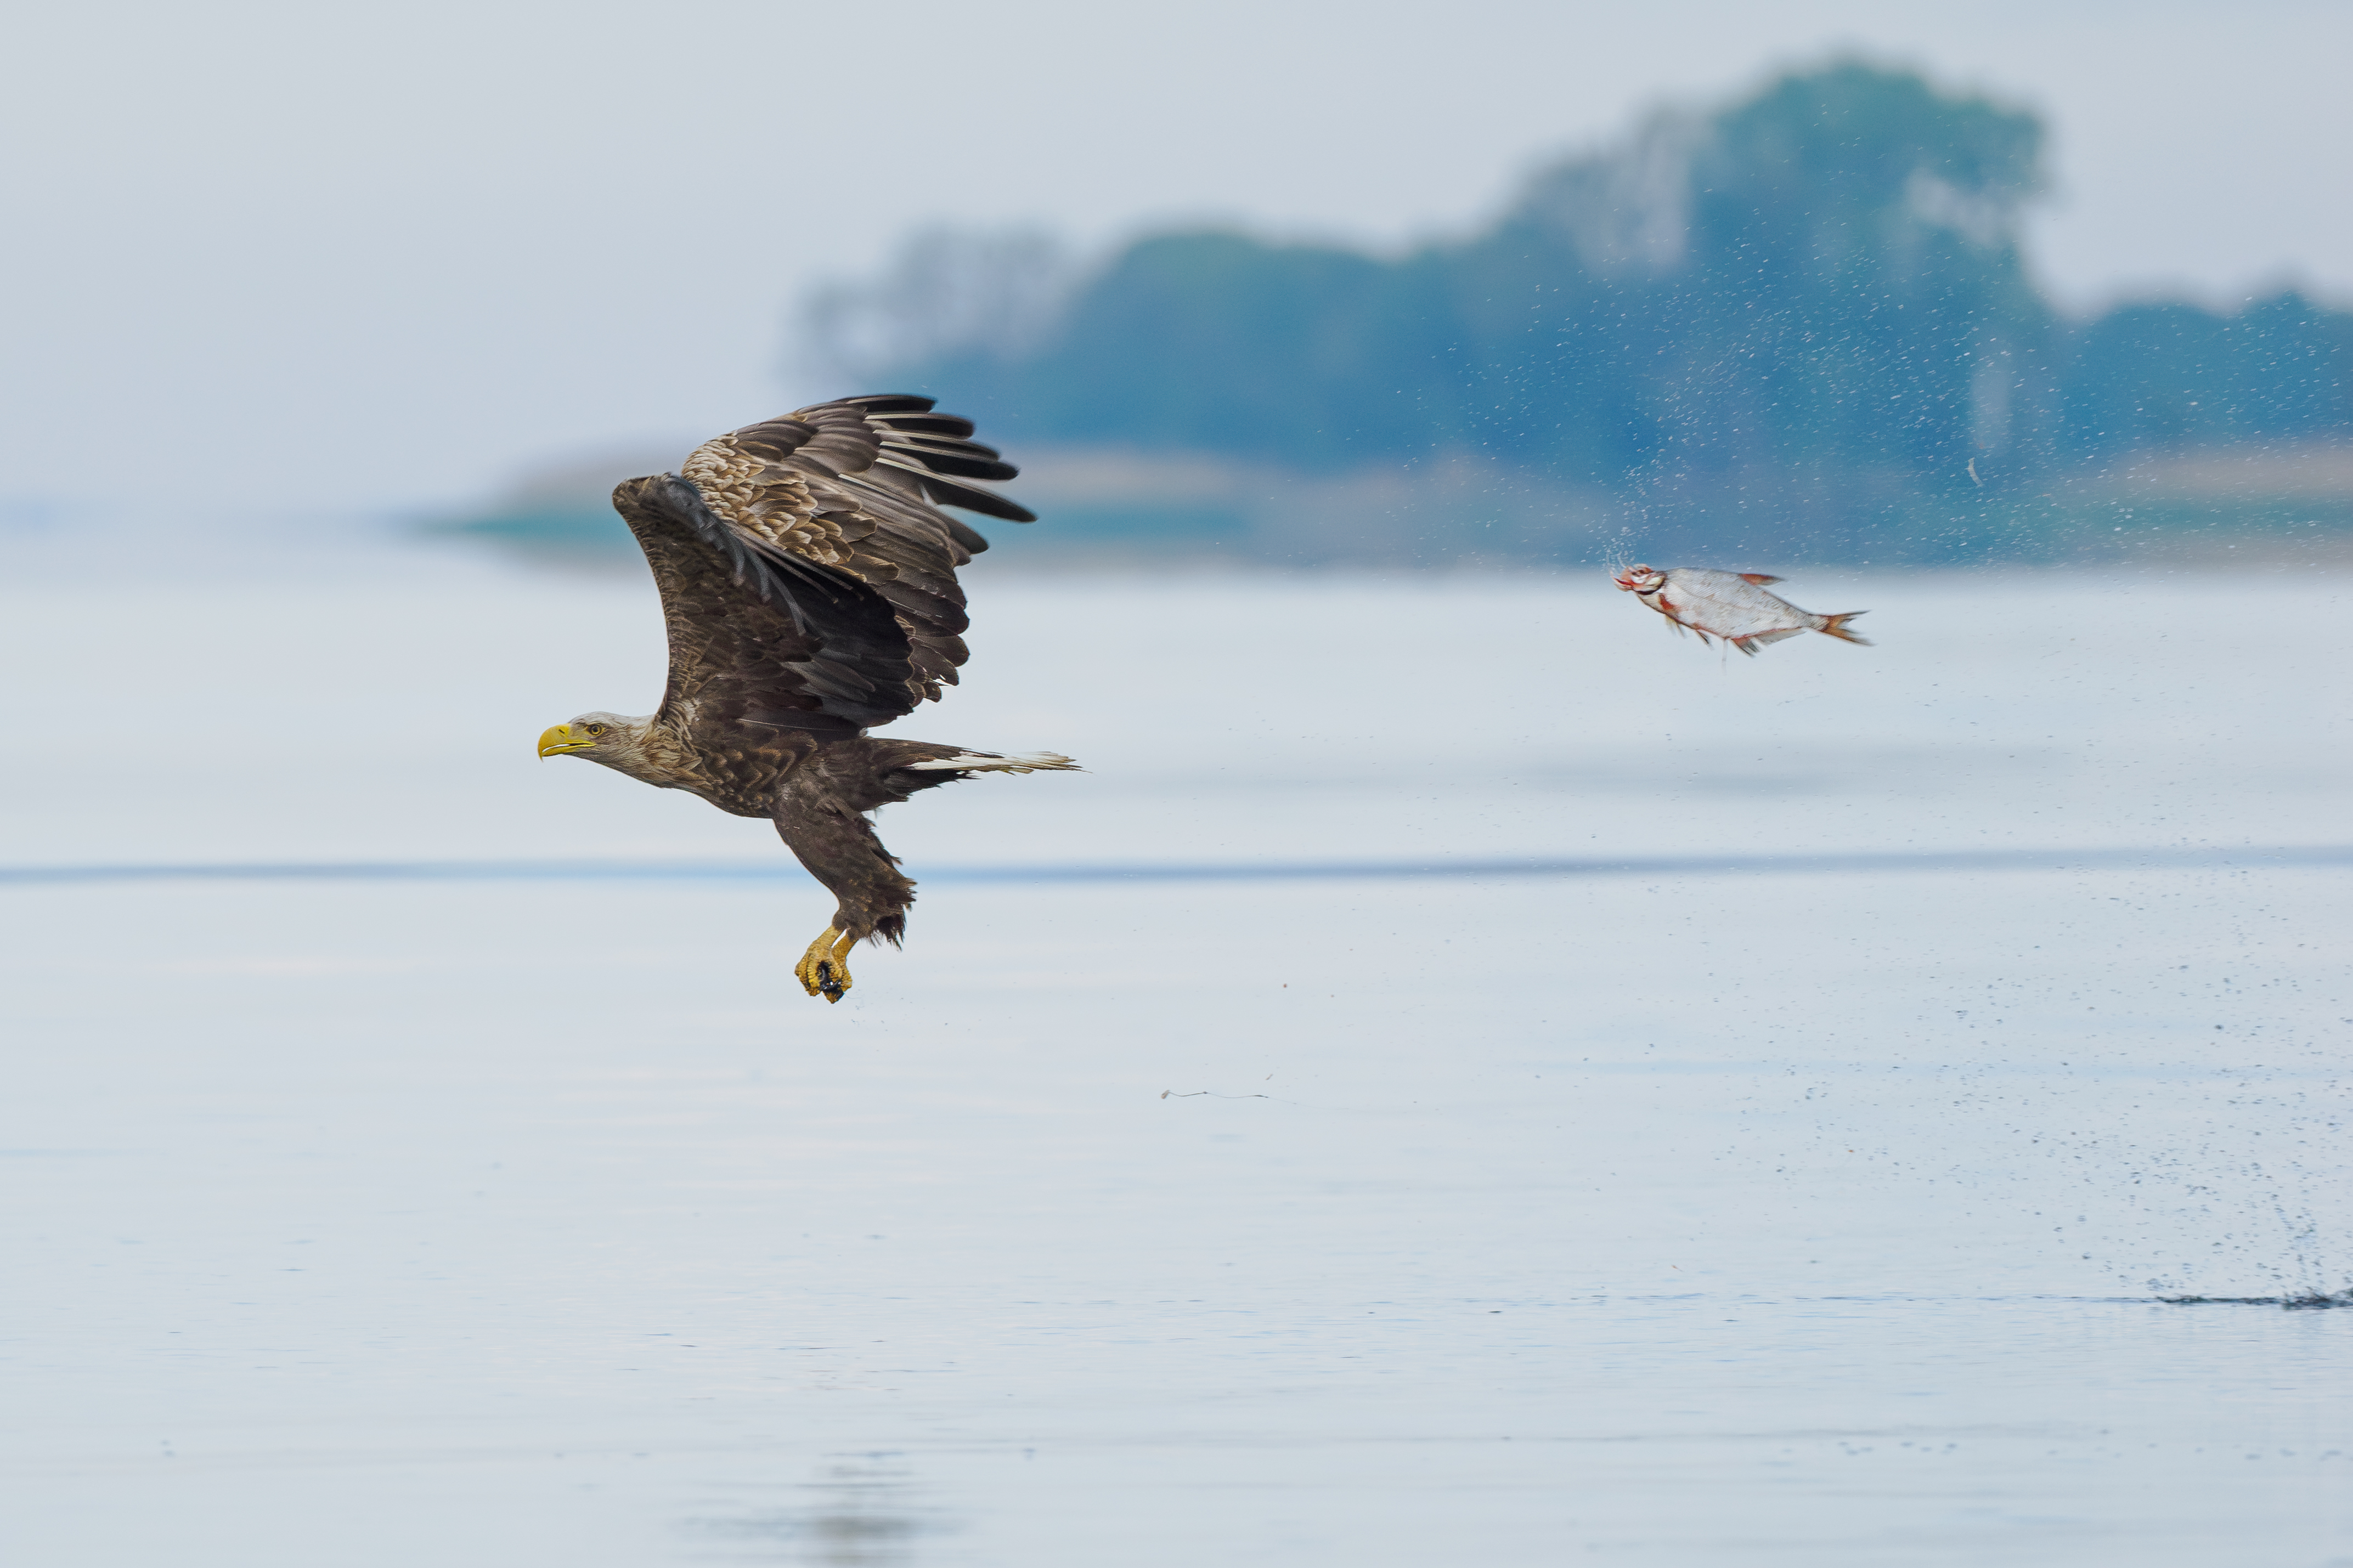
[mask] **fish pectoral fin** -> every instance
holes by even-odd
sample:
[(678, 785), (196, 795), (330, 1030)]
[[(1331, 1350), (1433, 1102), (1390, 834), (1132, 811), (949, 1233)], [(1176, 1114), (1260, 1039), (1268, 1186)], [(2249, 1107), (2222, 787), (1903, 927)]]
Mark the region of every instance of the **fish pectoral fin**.
[(1743, 580), (1753, 584), (1763, 585), (1781, 582), (1785, 580), (1776, 575), (1761, 574), (1744, 573), (1738, 574)]

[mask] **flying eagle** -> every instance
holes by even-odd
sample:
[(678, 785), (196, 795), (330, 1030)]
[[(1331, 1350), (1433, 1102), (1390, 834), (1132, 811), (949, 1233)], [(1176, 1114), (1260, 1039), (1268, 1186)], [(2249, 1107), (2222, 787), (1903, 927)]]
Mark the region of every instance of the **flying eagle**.
[(846, 955), (859, 940), (901, 942), (914, 886), (878, 839), (867, 813), (924, 789), (984, 773), (1074, 769), (1061, 755), (1006, 755), (865, 733), (940, 697), (966, 658), (965, 598), (954, 574), (988, 544), (941, 505), (1026, 523), (1035, 514), (973, 481), (1007, 480), (1018, 471), (973, 436), (971, 421), (933, 411), (933, 399), (885, 394), (827, 402), (723, 435), (694, 449), (679, 472), (630, 479), (617, 486), (613, 500), (651, 563), (666, 621), (670, 665), (661, 707), (649, 718), (588, 711), (540, 735), (538, 755), (579, 755), (659, 787), (688, 790), (732, 815), (771, 819), (798, 861), (838, 899), (836, 914), (794, 969), (808, 994), (837, 1003), (852, 984)]

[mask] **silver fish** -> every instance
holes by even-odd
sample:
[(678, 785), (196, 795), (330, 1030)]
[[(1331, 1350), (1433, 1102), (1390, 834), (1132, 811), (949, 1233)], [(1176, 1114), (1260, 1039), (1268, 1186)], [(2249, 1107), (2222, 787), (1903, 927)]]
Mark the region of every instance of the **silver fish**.
[(1845, 624), (1866, 611), (1823, 616), (1803, 610), (1767, 590), (1765, 585), (1783, 580), (1770, 575), (1684, 567), (1660, 571), (1638, 563), (1613, 574), (1613, 583), (1666, 617), (1678, 633), (1686, 629), (1698, 634), (1704, 645), (1713, 635), (1751, 657), (1762, 647), (1811, 629), (1863, 647), (1871, 643), (1847, 629)]

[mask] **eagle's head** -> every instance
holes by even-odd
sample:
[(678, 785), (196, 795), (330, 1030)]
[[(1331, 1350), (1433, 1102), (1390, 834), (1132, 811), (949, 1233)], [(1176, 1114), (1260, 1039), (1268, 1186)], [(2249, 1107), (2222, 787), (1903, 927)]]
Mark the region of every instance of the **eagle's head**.
[(548, 729), (538, 738), (537, 752), (540, 758), (574, 753), (628, 773), (637, 773), (644, 761), (643, 743), (649, 721), (594, 710)]
[(1636, 564), (1623, 568), (1611, 578), (1620, 589), (1643, 595), (1654, 592), (1665, 582), (1664, 574), (1644, 564)]

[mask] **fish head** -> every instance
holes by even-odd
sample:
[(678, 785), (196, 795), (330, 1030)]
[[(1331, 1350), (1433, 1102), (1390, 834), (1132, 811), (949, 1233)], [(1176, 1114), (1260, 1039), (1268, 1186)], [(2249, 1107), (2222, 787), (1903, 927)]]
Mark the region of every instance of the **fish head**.
[(1645, 564), (1635, 564), (1622, 568), (1613, 575), (1612, 581), (1620, 589), (1643, 595), (1656, 592), (1666, 581), (1665, 574)]

